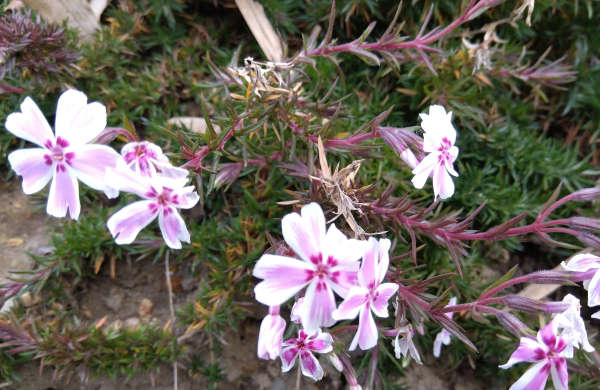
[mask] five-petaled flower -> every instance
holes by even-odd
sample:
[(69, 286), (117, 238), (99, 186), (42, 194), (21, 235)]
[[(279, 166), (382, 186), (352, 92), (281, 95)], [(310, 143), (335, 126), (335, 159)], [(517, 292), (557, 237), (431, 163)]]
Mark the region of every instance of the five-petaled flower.
[(573, 347), (579, 348), (581, 342), (581, 347), (587, 352), (592, 352), (596, 349), (589, 343), (587, 333), (584, 322), (580, 315), (580, 300), (571, 294), (567, 294), (563, 299), (564, 302), (568, 302), (571, 304), (565, 312), (555, 315), (555, 321), (559, 320), (559, 327), (563, 329), (562, 335), (570, 335), (567, 346), (562, 355), (567, 358), (573, 358)]
[(304, 330), (299, 330), (299, 337), (287, 340), (283, 344), (281, 353), (282, 367), (282, 372), (288, 372), (294, 365), (297, 357), (299, 356), (301, 368), (303, 375), (310, 377), (317, 381), (323, 378), (323, 370), (317, 359), (312, 352), (323, 353), (327, 353), (332, 351), (333, 340), (330, 334), (321, 332), (321, 329), (317, 329), (317, 331), (311, 335)]
[(258, 347), (258, 357), (267, 360), (273, 360), (279, 357), (281, 351), (286, 322), (280, 315), (280, 306), (273, 306), (269, 308), (268, 314), (262, 321), (259, 334)]
[(161, 232), (168, 246), (174, 249), (182, 248), (181, 241), (190, 243), (190, 235), (177, 209), (190, 209), (199, 201), (199, 196), (194, 190), (194, 186), (186, 186), (187, 178), (176, 179), (164, 177), (144, 177), (137, 174), (126, 166), (124, 160), (119, 160), (115, 169), (107, 169), (107, 185), (117, 190), (133, 193), (145, 199), (128, 205), (116, 213), (108, 220), (107, 225), (117, 244), (129, 244), (134, 240), (138, 233), (158, 216)]
[(336, 307), (333, 291), (345, 299), (355, 280), (360, 266), (359, 259), (364, 253), (364, 241), (349, 239), (332, 224), (326, 232), (324, 212), (317, 203), (312, 203), (301, 208), (301, 214), (291, 212), (282, 219), (282, 231), (286, 242), (302, 260), (284, 256), (265, 254), (258, 260), (253, 271), (253, 275), (264, 280), (255, 287), (255, 294), (257, 301), (270, 306), (281, 305), (308, 285), (306, 293), (298, 314), (301, 318), (304, 329), (312, 335), (320, 326), (330, 326), (335, 323), (332, 314)]
[[(436, 336), (434, 343), (434, 355), (436, 358), (440, 357), (442, 344), (448, 346), (451, 341), (451, 334), (444, 327)], [(450, 299), (447, 307), (456, 306), (456, 296)], [(453, 315), (453, 312), (445, 313), (448, 318), (452, 319)]]
[[(562, 267), (566, 270), (571, 272), (576, 278), (576, 280), (582, 280), (584, 288), (588, 290), (588, 306), (592, 307), (600, 305), (600, 258), (591, 254), (580, 254), (573, 257), (568, 263), (562, 262)], [(600, 319), (600, 311), (591, 316)]]
[(32, 99), (27, 97), (21, 105), (21, 111), (8, 116), (4, 127), (16, 136), (43, 147), (16, 150), (7, 157), (16, 174), (23, 176), (23, 189), (26, 194), (32, 194), (42, 190), (52, 178), (46, 211), (56, 217), (64, 217), (68, 210), (71, 218), (78, 219), (80, 212), (79, 187), (77, 179), (96, 190), (104, 190), (105, 169), (115, 166), (120, 155), (108, 146), (90, 144), (105, 128), (107, 119), (106, 108), (101, 104), (96, 102), (88, 104), (86, 95), (76, 90), (68, 90), (62, 94), (58, 100), (54, 135), (44, 116)]
[(368, 241), (362, 264), (357, 276), (356, 285), (351, 288), (346, 298), (333, 313), (333, 319), (353, 319), (359, 314), (359, 325), (358, 330), (348, 350), (353, 351), (358, 344), (362, 350), (373, 348), (377, 343), (378, 337), (378, 331), (371, 312), (379, 317), (388, 318), (387, 305), (392, 295), (397, 292), (399, 286), (394, 283), (381, 283), (385, 276), (389, 266), (389, 249), (392, 243), (387, 239), (377, 240), (371, 236)]
[(509, 360), (505, 365), (501, 365), (500, 368), (507, 369), (518, 363), (525, 362), (535, 363), (523, 374), (520, 379), (511, 386), (510, 390), (543, 390), (548, 377), (551, 373), (554, 386), (556, 390), (563, 390), (568, 389), (568, 374), (566, 360), (563, 354), (568, 342), (567, 338), (562, 336), (558, 336), (557, 332), (559, 324), (555, 319), (539, 331), (537, 335), (537, 339), (526, 337), (521, 338), (519, 347), (511, 356)]
[(423, 151), (429, 153), (412, 172), (415, 175), (412, 180), (413, 184), (416, 188), (422, 188), (430, 175), (433, 171), (433, 185), (435, 197), (439, 196), (443, 199), (450, 197), (454, 192), (454, 184), (450, 175), (458, 176), (458, 173), (454, 170), (453, 163), (457, 158), (459, 150), (454, 144), (456, 139), (456, 132), (451, 123), (452, 112), (446, 113), (444, 107), (437, 105), (432, 105), (429, 110), (429, 114), (420, 114), (422, 121), (421, 126), (425, 132), (424, 136)]
[(130, 168), (140, 175), (149, 177), (156, 176), (159, 172), (161, 176), (175, 178), (182, 178), (187, 177), (189, 173), (186, 169), (174, 167), (163, 153), (160, 147), (147, 141), (129, 143), (122, 147), (121, 153), (125, 161)]

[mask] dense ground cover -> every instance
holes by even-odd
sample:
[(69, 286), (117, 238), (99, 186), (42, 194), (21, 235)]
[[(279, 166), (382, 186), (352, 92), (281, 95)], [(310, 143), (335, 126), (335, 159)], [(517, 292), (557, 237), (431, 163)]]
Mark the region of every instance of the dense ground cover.
[[(246, 55), (262, 61), (259, 47), (232, 2), (147, 0), (113, 2), (102, 16), (103, 27), (94, 43), (77, 45), (73, 31), (52, 32), (48, 26), (31, 35), (35, 23), (18, 13), (4, 14), (0, 23), (0, 42), (7, 44), (0, 65), (0, 124), (26, 96), (32, 96), (52, 123), (57, 98), (66, 88), (75, 87), (108, 107), (108, 126), (134, 128), (140, 136), (174, 152), (170, 159), (179, 166), (191, 159), (177, 146), (183, 141), (190, 147), (211, 144), (210, 129), (202, 136), (166, 123), (170, 118), (184, 116), (209, 117), (224, 130), (241, 114), (249, 118), (243, 130), (254, 135), (241, 139), (225, 153), (212, 152), (194, 178), (203, 208), (186, 215), (192, 243), (170, 254), (183, 279), (192, 278), (199, 287), (181, 303), (173, 333), (163, 330), (164, 323), (143, 325), (141, 330), (104, 333), (75, 305), (72, 310), (59, 310), (53, 305), (72, 301), (78, 287), (94, 278), (98, 268), (115, 261), (118, 274), (129, 272), (121, 265), (128, 260), (161, 262), (167, 250), (157, 229), (145, 229), (133, 245), (116, 246), (106, 227), (106, 218), (131, 200), (126, 197), (113, 201), (91, 190), (82, 190), (82, 216), (78, 222), (63, 220), (53, 239), (54, 253), (35, 259), (40, 266), (20, 293), (30, 290), (43, 296), (42, 304), (33, 308), (15, 307), (11, 319), (13, 326), (34, 327), (39, 337), (16, 355), (3, 348), (1, 372), (6, 380), (18, 381), (13, 368), (41, 353), (61, 356), (44, 361), (66, 374), (83, 368), (95, 375), (132, 374), (154, 368), (157, 362), (172, 362), (190, 353), (177, 338), (183, 331), (199, 331), (208, 337), (213, 354), (224, 348), (218, 341), (225, 329), (238, 326), (248, 312), (244, 304), (253, 298), (252, 266), (268, 247), (269, 236), (281, 239), (280, 218), (293, 210), (276, 202), (313, 199), (335, 208), (302, 174), (303, 165), (317, 164), (316, 143), (293, 132), (290, 121), (330, 140), (344, 139), (388, 111), (381, 125), (401, 128), (418, 125), (418, 115), (432, 104), (440, 104), (453, 113), (460, 155), (455, 166), (461, 177), (455, 179), (456, 193), (433, 210), (432, 220), (469, 215), (488, 200), (473, 222), (473, 228), (486, 230), (526, 211), (532, 214), (522, 222), (530, 224), (560, 183), (563, 195), (593, 185), (596, 179), (600, 72), (598, 61), (600, 26), (594, 2), (536, 1), (530, 27), (523, 19), (512, 22), (517, 5), (506, 1), (471, 18), (432, 45), (441, 52), (423, 54), (409, 50), (397, 66), (374, 60), (364, 52), (317, 56), (303, 69), (307, 74), (297, 96), (306, 106), (283, 105), (276, 110), (249, 98), (244, 87), (231, 84), (227, 95), (215, 68), (241, 66)], [(459, 260), (464, 276), (439, 281), (433, 294), (440, 294), (450, 286), (462, 302), (472, 301), (496, 278), (519, 262), (526, 271), (554, 267), (574, 250), (550, 246), (525, 238), (473, 244), (468, 256)], [(388, 184), (394, 183), (392, 196), (400, 200), (405, 194), (427, 207), (434, 202), (431, 186), (416, 191), (411, 183), (411, 170), (384, 141), (369, 138), (355, 148), (329, 147), (330, 165), (344, 167), (358, 158), (367, 157), (359, 172), (360, 186), (378, 184), (371, 199), (379, 198)], [(446, 366), (476, 366), (475, 376), (481, 380), (494, 379), (500, 387), (524, 370), (500, 371), (497, 366), (507, 361), (516, 340), (495, 322), (484, 325), (470, 320), (459, 322), (481, 353), (476, 354), (457, 341), (443, 355)], [(327, 28), (330, 1), (263, 1), (266, 12), (288, 46), (289, 57), (302, 50), (303, 40), (317, 24)], [(368, 43), (385, 34), (398, 6), (395, 1), (349, 1), (337, 4), (332, 34), (341, 44), (357, 39), (375, 21)], [(454, 1), (414, 1), (400, 9), (401, 35), (416, 37), (433, 6), (426, 32), (437, 26), (447, 26), (459, 18), (461, 10)], [(411, 278), (424, 278), (457, 270), (451, 251), (425, 237), (420, 237), (419, 267), (411, 270)], [(579, 355), (570, 383), (574, 389), (597, 387), (596, 366)], [(6, 180), (15, 180), (5, 156), (25, 144), (6, 131), (0, 131), (0, 172)], [(381, 349), (379, 360), (385, 386), (390, 389), (405, 365)], [(215, 189), (215, 173), (226, 163), (245, 164), (236, 180)], [(552, 218), (596, 214), (596, 206), (577, 202), (553, 211)], [(410, 236), (400, 228), (389, 235), (394, 241), (393, 256), (411, 252)], [(217, 363), (199, 360), (194, 369), (216, 383), (222, 378)], [(418, 345), (428, 355), (439, 325), (426, 323)], [(27, 319), (50, 309), (57, 316), (29, 325)], [(371, 354), (357, 356), (359, 374), (366, 372)], [(66, 353), (67, 341), (57, 335), (80, 342), (77, 354)], [(409, 256), (393, 263), (407, 269), (413, 262)], [(557, 237), (571, 245), (579, 245), (572, 237)], [(317, 117), (317, 121), (304, 120), (297, 112)], [(123, 357), (135, 350), (136, 361)], [(188, 136), (180, 140), (176, 135), (178, 129)], [(43, 205), (44, 193), (33, 198)], [(360, 221), (374, 227), (377, 221)], [(92, 359), (84, 351), (97, 352)]]

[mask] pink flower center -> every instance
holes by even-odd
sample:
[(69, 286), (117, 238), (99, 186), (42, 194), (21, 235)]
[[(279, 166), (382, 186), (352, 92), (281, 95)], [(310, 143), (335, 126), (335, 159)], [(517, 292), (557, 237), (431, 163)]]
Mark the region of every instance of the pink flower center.
[(75, 156), (74, 152), (66, 152), (63, 150), (69, 146), (69, 142), (65, 140), (60, 137), (56, 138), (56, 146), (51, 140), (47, 140), (44, 146), (50, 153), (44, 155), (44, 160), (46, 165), (50, 166), (56, 163), (56, 172), (66, 172), (65, 163), (70, 166), (72, 165), (72, 161)]
[(340, 271), (332, 271), (332, 268), (338, 265), (338, 261), (333, 258), (333, 256), (329, 256), (326, 263), (323, 263), (322, 258), (323, 257), (321, 253), (310, 258), (311, 262), (315, 267), (313, 270), (307, 270), (306, 272), (307, 276), (306, 280), (308, 281), (318, 277), (318, 282), (320, 287), (324, 287), (323, 283), (325, 279), (328, 279), (335, 283), (338, 283), (338, 279), (340, 275)]

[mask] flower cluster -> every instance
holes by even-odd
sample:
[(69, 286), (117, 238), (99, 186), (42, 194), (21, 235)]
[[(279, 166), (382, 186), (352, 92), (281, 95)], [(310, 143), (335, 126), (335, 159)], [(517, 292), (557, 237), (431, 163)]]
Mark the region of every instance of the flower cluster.
[(192, 186), (186, 186), (188, 171), (171, 165), (158, 146), (145, 141), (126, 144), (122, 150), (122, 156), (108, 146), (94, 143), (106, 128), (107, 114), (104, 106), (98, 102), (88, 103), (84, 93), (69, 89), (60, 96), (57, 106), (54, 134), (42, 113), (32, 99), (27, 97), (21, 105), (21, 111), (8, 116), (5, 128), (16, 136), (40, 146), (11, 152), (8, 159), (14, 171), (23, 178), (23, 189), (26, 194), (32, 194), (40, 191), (51, 181), (46, 212), (54, 217), (65, 217), (68, 211), (71, 218), (78, 219), (80, 214), (79, 181), (96, 190), (104, 190), (109, 197), (116, 197), (119, 191), (133, 192), (146, 200), (129, 205), (108, 219), (108, 227), (118, 244), (131, 243), (140, 231), (158, 216), (160, 228), (168, 246), (172, 248), (181, 248), (181, 241), (189, 242), (190, 237), (184, 222), (176, 209), (193, 207), (199, 199)]

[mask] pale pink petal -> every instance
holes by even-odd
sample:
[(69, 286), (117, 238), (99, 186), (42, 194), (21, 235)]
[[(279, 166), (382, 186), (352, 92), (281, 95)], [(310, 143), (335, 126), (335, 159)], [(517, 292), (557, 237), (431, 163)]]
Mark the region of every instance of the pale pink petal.
[(552, 321), (537, 332), (537, 340), (540, 345), (544, 345), (546, 346), (545, 350), (555, 349), (558, 340), (557, 335), (557, 322)]
[(454, 192), (454, 184), (451, 177), (446, 170), (445, 165), (439, 165), (434, 169), (434, 173), (433, 182), (434, 193), (436, 197), (439, 195), (442, 199), (446, 199), (452, 196)]
[(350, 289), (348, 294), (343, 302), (339, 306), (332, 314), (332, 315), (335, 320), (348, 319), (354, 319), (369, 300), (369, 290), (363, 287), (359, 286), (355, 286)]
[(175, 190), (170, 194), (171, 198), (170, 200), (171, 204), (178, 208), (185, 209), (189, 209), (193, 207), (198, 203), (199, 199), (199, 195), (195, 191), (195, 186), (188, 186), (183, 188)]
[(434, 341), (433, 351), (434, 357), (439, 358), (441, 355), (442, 340), (441, 336), (441, 332), (439, 333), (438, 333), (435, 340)]
[(294, 304), (291, 311), (291, 321), (297, 324), (301, 324), (302, 320), (300, 314), (301, 310), (300, 309), (304, 301), (304, 297), (300, 297)]
[(325, 236), (325, 218), (321, 207), (316, 203), (311, 203), (301, 208), (301, 215), (297, 213), (291, 213), (286, 215), (282, 220), (282, 231), (284, 238), (287, 243), (302, 260), (314, 264), (323, 262), (322, 256), (323, 244)]
[(54, 172), (54, 163), (44, 156), (49, 156), (48, 150), (39, 148), (33, 148), (31, 149), (21, 149), (13, 152), (8, 155), (8, 160), (13, 170), (19, 175), (23, 177), (23, 191), (27, 194), (33, 194), (45, 187), (52, 177)]
[(545, 346), (537, 341), (530, 338), (523, 337), (520, 341), (520, 344), (516, 351), (512, 354), (509, 360), (506, 364), (499, 366), (501, 368), (506, 369), (511, 367), (515, 364), (523, 362), (534, 362), (546, 359), (546, 353)]
[(106, 126), (107, 120), (106, 108), (102, 104), (95, 102), (87, 105), (87, 98), (85, 94), (79, 91), (73, 90), (66, 90), (60, 97), (57, 106), (55, 127), (57, 138), (60, 137), (68, 141), (70, 145), (80, 145), (87, 144), (98, 136)]
[(423, 139), (423, 151), (427, 153), (429, 153), (437, 151), (442, 147), (442, 144), (441, 139), (434, 135), (430, 133), (425, 133)]
[(591, 307), (600, 305), (600, 272), (596, 272), (590, 282), (587, 288), (588, 290), (588, 306)]
[(600, 269), (600, 258), (594, 255), (590, 254), (580, 254), (573, 257), (568, 263), (562, 262), (562, 265), (565, 270), (577, 272), (584, 272), (588, 271), (592, 269)]
[(323, 246), (324, 250), (323, 249), (324, 262), (332, 265), (335, 264), (350, 263), (357, 262), (362, 256), (366, 247), (366, 242), (364, 241), (353, 239), (349, 239), (332, 223), (327, 231)]
[(368, 307), (365, 307), (360, 313), (359, 322), (359, 326), (356, 334), (349, 348), (350, 351), (356, 350), (357, 343), (362, 350), (367, 350), (374, 347), (377, 343), (378, 337), (378, 333), (376, 325), (371, 313)]
[(280, 357), (282, 362), (282, 372), (288, 372), (294, 365), (298, 354), (300, 350), (297, 345), (286, 345), (285, 342), (282, 348)]
[(106, 185), (116, 190), (133, 193), (146, 199), (155, 199), (162, 191), (162, 187), (149, 178), (138, 175), (126, 166), (125, 160), (121, 159), (117, 161), (117, 168), (115, 169), (108, 168), (105, 177)]
[(303, 327), (306, 332), (313, 335), (321, 326), (331, 326), (336, 322), (331, 315), (336, 308), (336, 304), (333, 291), (327, 283), (323, 279), (315, 278), (307, 288), (304, 303), (301, 308), (302, 310), (301, 316), (303, 321)]
[(165, 206), (159, 211), (159, 224), (161, 232), (166, 243), (170, 248), (177, 249), (183, 248), (181, 242), (190, 243), (191, 238), (184, 221), (175, 207)]
[(418, 166), (419, 162), (415, 155), (414, 154), (411, 150), (407, 148), (400, 154), (400, 158), (412, 169), (414, 169)]
[(310, 352), (306, 350), (302, 350), (299, 354), (300, 363), (303, 375), (310, 377), (316, 381), (322, 380), (323, 375), (323, 370), (320, 364), (314, 355)]
[(459, 176), (457, 172), (455, 170), (451, 161), (447, 159), (445, 159), (444, 162), (444, 166), (448, 172), (450, 174), (456, 177), (458, 177)]
[(121, 245), (126, 244), (130, 244), (135, 239), (139, 232), (155, 219), (159, 208), (155, 202), (147, 200), (136, 202), (125, 207), (109, 218), (107, 225), (117, 244)]
[(4, 127), (15, 136), (36, 144), (43, 147), (49, 141), (54, 142), (55, 138), (53, 133), (46, 119), (35, 103), (30, 97), (26, 97), (20, 107), (22, 112), (13, 113), (8, 116)]
[(520, 379), (511, 386), (509, 390), (543, 390), (545, 386), (548, 376), (550, 372), (550, 364), (547, 360), (543, 360), (531, 366), (523, 375)]
[(553, 383), (555, 390), (568, 390), (568, 373), (567, 366), (565, 358), (561, 357), (557, 357), (552, 360), (551, 371)]
[(413, 185), (417, 188), (422, 189), (430, 174), (438, 164), (440, 153), (438, 152), (432, 152), (423, 159), (419, 164), (412, 172), (415, 175), (412, 180)]
[(385, 277), (389, 267), (389, 250), (391, 246), (391, 241), (388, 239), (379, 239), (379, 255), (378, 276), (377, 280), (380, 284)]
[(387, 309), (389, 300), (397, 291), (399, 287), (396, 283), (384, 283), (379, 286), (376, 291), (376, 295), (372, 298), (371, 310), (379, 317), (383, 318), (387, 318), (389, 314)]
[(257, 262), (253, 270), (253, 276), (264, 280), (254, 287), (255, 299), (261, 303), (270, 306), (280, 305), (284, 303), (308, 284), (314, 278), (314, 272), (312, 266), (302, 261), (288, 257), (264, 254)]
[(317, 337), (310, 340), (306, 343), (306, 346), (309, 350), (320, 353), (327, 353), (333, 351), (333, 339), (330, 334), (321, 332), (319, 328), (317, 333)]
[(78, 219), (80, 211), (79, 189), (77, 179), (67, 166), (63, 164), (56, 164), (54, 168), (54, 174), (49, 193), (47, 206), (46, 210), (48, 214), (57, 217), (65, 217), (68, 208), (71, 219)]
[(419, 114), (423, 121), (422, 120), (421, 126), (425, 132), (440, 138), (446, 137), (454, 144), (456, 137), (456, 132), (451, 124), (452, 112), (446, 113), (444, 107), (437, 105), (432, 105), (429, 109), (429, 114)]
[(379, 257), (379, 243), (374, 237), (370, 237), (368, 241), (368, 245), (364, 253), (361, 267), (358, 273), (358, 283), (362, 286), (371, 289), (375, 287), (378, 279), (377, 268)]
[(590, 317), (597, 319), (600, 319), (600, 311), (595, 313)]
[[(457, 303), (457, 299), (456, 297), (452, 297), (449, 301), (448, 305), (445, 307), (451, 307), (456, 305)], [(445, 313), (445, 314), (448, 318), (452, 319), (453, 317), (454, 312), (447, 312), (449, 313)]]
[(107, 168), (115, 168), (120, 157), (118, 153), (108, 146), (102, 145), (91, 144), (89, 145), (81, 145), (71, 152), (74, 154), (70, 161), (71, 167), (78, 179), (90, 187), (96, 190), (103, 190), (105, 187), (105, 177)]
[(356, 283), (358, 271), (361, 263), (357, 261), (355, 262), (347, 263), (343, 263), (331, 268), (328, 282), (330, 286), (340, 297), (345, 298), (350, 290)]
[(186, 169), (172, 166), (168, 161), (164, 162), (160, 161), (155, 161), (154, 164), (160, 171), (160, 175), (166, 177), (177, 179), (183, 178), (187, 178), (189, 175), (189, 171)]
[(258, 344), (258, 358), (274, 360), (281, 354), (282, 344), (286, 324), (285, 320), (279, 315), (267, 315), (261, 323)]

